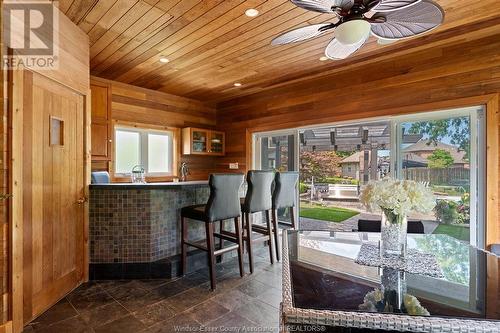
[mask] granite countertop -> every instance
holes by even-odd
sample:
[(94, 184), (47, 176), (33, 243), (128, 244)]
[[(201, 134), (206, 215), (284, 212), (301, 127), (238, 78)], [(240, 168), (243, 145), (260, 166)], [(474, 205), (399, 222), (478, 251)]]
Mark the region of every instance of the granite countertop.
[(159, 189), (180, 187), (187, 186), (207, 186), (209, 181), (205, 180), (203, 181), (195, 181), (173, 182), (161, 182), (141, 184), (142, 183), (118, 183), (96, 184), (91, 184), (89, 189), (114, 189), (118, 190), (131, 189)]

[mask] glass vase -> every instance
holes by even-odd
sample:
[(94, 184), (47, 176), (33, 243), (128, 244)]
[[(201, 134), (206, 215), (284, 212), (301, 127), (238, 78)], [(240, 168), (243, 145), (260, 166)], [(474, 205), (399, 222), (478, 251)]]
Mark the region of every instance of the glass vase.
[(393, 269), (383, 268), (382, 271), (381, 281), (382, 289), (384, 296), (384, 308), (388, 310), (388, 312), (394, 312), (399, 313), (403, 312), (404, 306), (404, 297), (407, 292), (407, 287), (405, 273), (404, 271), (397, 270)]
[(381, 232), (380, 253), (381, 257), (395, 257), (404, 258), (406, 255), (407, 231), (407, 215), (398, 215), (383, 209), (381, 225)]

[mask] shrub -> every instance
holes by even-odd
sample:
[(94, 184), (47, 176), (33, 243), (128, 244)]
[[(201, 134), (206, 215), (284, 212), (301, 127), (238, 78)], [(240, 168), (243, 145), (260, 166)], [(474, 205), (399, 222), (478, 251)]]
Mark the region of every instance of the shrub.
[(458, 217), (456, 223), (463, 224), (469, 224), (470, 222), (470, 197), (469, 193), (464, 193), (457, 207)]
[(302, 182), (300, 182), (299, 185), (299, 193), (302, 194), (307, 192), (309, 188), (309, 186)]
[(455, 202), (446, 200), (439, 200), (436, 205), (434, 209), (435, 215), (436, 213), (436, 218), (441, 222), (447, 224), (451, 224), (456, 222), (459, 215), (458, 211), (457, 210), (458, 205)]
[(352, 179), (337, 177), (325, 177), (317, 180), (317, 182), (321, 183), (336, 184), (351, 184), (356, 185), (360, 182), (356, 179)]

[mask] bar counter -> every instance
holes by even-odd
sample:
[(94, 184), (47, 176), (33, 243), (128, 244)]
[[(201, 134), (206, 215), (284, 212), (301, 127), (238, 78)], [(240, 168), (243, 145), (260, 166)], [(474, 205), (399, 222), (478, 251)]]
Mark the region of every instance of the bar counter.
[[(90, 218), (89, 222), (90, 252), (90, 279), (164, 278), (177, 275), (179, 267), (180, 241), (180, 211), (182, 207), (197, 204), (205, 204), (209, 195), (208, 181), (189, 181), (185, 182), (134, 184), (130, 183), (90, 184)], [(190, 239), (203, 238), (205, 231), (203, 223), (196, 224), (190, 223), (193, 227), (189, 231)], [(197, 265), (196, 255), (192, 261), (193, 267)], [(205, 258), (200, 256), (200, 265), (204, 264)]]
[(199, 180), (197, 181), (171, 182), (142, 183), (118, 183), (96, 184), (91, 184), (89, 189), (123, 190), (124, 189), (130, 190), (137, 189), (167, 189), (183, 187), (200, 186), (208, 186), (208, 181)]

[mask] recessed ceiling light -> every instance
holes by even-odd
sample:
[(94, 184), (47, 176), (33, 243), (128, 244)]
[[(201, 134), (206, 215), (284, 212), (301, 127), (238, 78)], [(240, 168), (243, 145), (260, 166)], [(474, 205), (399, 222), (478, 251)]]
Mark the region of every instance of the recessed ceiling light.
[(324, 61), (328, 60), (328, 57), (324, 56), (323, 56), (319, 58), (320, 61)]
[(253, 8), (252, 8), (245, 10), (245, 15), (249, 17), (256, 17), (259, 13), (259, 11)]
[(243, 85), (242, 84), (238, 82), (236, 82), (233, 84), (235, 87), (239, 87)]
[(163, 56), (160, 56), (159, 61), (162, 63), (168, 63), (169, 61), (169, 59)]

